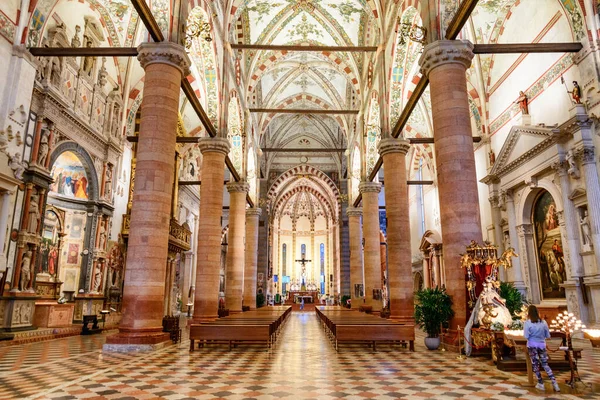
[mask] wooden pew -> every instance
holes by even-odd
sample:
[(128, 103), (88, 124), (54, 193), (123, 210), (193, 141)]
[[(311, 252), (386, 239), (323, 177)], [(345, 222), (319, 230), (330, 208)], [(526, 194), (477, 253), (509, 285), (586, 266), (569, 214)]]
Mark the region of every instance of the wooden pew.
[(279, 306), (275, 307), (264, 307), (259, 309), (231, 315), (217, 320), (203, 323), (190, 325), (190, 351), (194, 351), (194, 345), (196, 340), (200, 341), (199, 347), (203, 347), (203, 343), (228, 343), (230, 351), (233, 345), (234, 346), (240, 343), (266, 343), (267, 349), (271, 347), (277, 337), (277, 335), (291, 311), (291, 306)]
[(414, 329), (414, 325), (397, 322), (379, 318), (365, 313), (360, 313), (337, 307), (317, 307), (316, 312), (330, 338), (334, 343), (337, 351), (340, 343), (349, 343), (353, 342), (364, 343), (369, 343), (376, 351), (376, 343), (381, 342), (396, 343), (400, 342), (404, 344), (408, 341), (410, 351), (414, 351), (414, 342), (415, 338)]

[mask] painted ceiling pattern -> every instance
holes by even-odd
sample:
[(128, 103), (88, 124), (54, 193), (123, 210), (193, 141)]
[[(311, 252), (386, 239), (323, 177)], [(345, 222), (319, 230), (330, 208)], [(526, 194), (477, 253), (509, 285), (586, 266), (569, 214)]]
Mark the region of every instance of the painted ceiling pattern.
[[(389, 78), (388, 99), (376, 103), (389, 104), (387, 108), (370, 102), (376, 87), (370, 85), (368, 67), (376, 57), (374, 53), (350, 52), (309, 52), (247, 51), (235, 53), (241, 60), (241, 77), (237, 90), (242, 107), (318, 109), (360, 109), (365, 116), (376, 114), (388, 119), (393, 127), (420, 77), (418, 62), (424, 46), (410, 40), (401, 41), (396, 35), (387, 55), (385, 76)], [(286, 44), (345, 46), (380, 46), (382, 32), (392, 33), (397, 20), (414, 26), (424, 24), (418, 9), (425, 6), (416, 0), (411, 2), (417, 9), (400, 2), (384, 2), (380, 0), (232, 0), (229, 10), (222, 10), (223, 2), (205, 3), (208, 14), (200, 5), (190, 10), (187, 22), (219, 24), (227, 18), (231, 24), (223, 39), (233, 42), (251, 44)], [(372, 168), (377, 158), (378, 129), (372, 129), (374, 121), (365, 121), (363, 138), (356, 138), (356, 116), (256, 113), (247, 122), (240, 118), (240, 127), (247, 123), (256, 130), (256, 145), (264, 147), (311, 147), (353, 148), (358, 139), (362, 160), (352, 163), (351, 177), (360, 176), (354, 169)], [(562, 24), (560, 41), (579, 40), (589, 35), (580, 2), (573, 0), (480, 0), (460, 37), (476, 43), (510, 43), (525, 35), (505, 28), (517, 12), (530, 13), (532, 18), (542, 15), (540, 10), (552, 6), (554, 17), (547, 21), (544, 13), (542, 31), (526, 31), (528, 40), (542, 40), (555, 24)], [(47, 29), (64, 22), (71, 35), (86, 14), (99, 21), (105, 36), (102, 46), (135, 46), (147, 38), (147, 34), (130, 2), (126, 0), (37, 0), (29, 22), (27, 45), (39, 46)], [(467, 74), (470, 106), (475, 135), (493, 134), (511, 119), (517, 106), (508, 103), (506, 109), (490, 117), (489, 98), (501, 83), (507, 70), (518, 66), (519, 60), (499, 68), (499, 60), (489, 55), (477, 55)], [(217, 129), (223, 111), (221, 90), (231, 90), (221, 81), (224, 73), (217, 51), (223, 43), (215, 37), (212, 42), (196, 38), (189, 50), (194, 89), (209, 117)], [(143, 71), (134, 63), (133, 67), (124, 59), (115, 59), (117, 76), (111, 78), (130, 91), (124, 95), (130, 124), (141, 101)], [(403, 134), (407, 136), (432, 136), (431, 107), (428, 90), (410, 117)], [(563, 56), (524, 89), (532, 100), (543, 87), (573, 65), (572, 56)], [(172, 0), (147, 0), (163, 34), (172, 31)], [(302, 162), (302, 154), (264, 153), (263, 157), (275, 169)], [(455, 0), (440, 0), (436, 29), (443, 31), (454, 14), (459, 3)], [(346, 163), (344, 153), (330, 154), (332, 170)], [(200, 130), (200, 121), (183, 113), (189, 132)], [(249, 147), (242, 143), (243, 151), (238, 157), (240, 169)], [(380, 21), (381, 9), (386, 11), (385, 21)], [(77, 11), (69, 15), (69, 7)], [(544, 7), (535, 7), (543, 1)]]

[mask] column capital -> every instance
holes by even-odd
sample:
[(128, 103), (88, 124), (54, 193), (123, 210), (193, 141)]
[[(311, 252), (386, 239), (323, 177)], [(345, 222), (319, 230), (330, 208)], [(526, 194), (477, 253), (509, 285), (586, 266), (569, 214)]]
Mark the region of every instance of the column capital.
[(213, 138), (207, 137), (199, 139), (198, 144), (200, 150), (202, 154), (212, 152), (220, 152), (225, 156), (229, 154), (230, 148), (230, 144), (228, 140), (224, 138), (219, 138), (217, 137)]
[(227, 189), (229, 193), (236, 192), (242, 192), (247, 193), (249, 189), (249, 184), (248, 184), (244, 182), (228, 182), (226, 185)]
[(183, 46), (182, 46), (172, 42), (147, 43), (141, 43), (138, 47), (138, 59), (141, 65), (145, 70), (148, 65), (157, 63), (162, 64), (167, 64), (179, 69), (184, 77), (190, 73), (189, 68), (191, 64), (190, 60)]
[(262, 213), (262, 209), (257, 207), (258, 208), (250, 208), (246, 209), (246, 216), (260, 216)]
[(566, 161), (558, 160), (551, 164), (551, 168), (556, 171), (558, 172), (559, 176), (567, 176), (568, 170), (568, 164)]
[(362, 193), (371, 192), (380, 193), (381, 189), (381, 184), (376, 182), (361, 182), (359, 185), (359, 191), (362, 195)]
[(346, 210), (347, 215), (350, 217), (356, 216), (358, 217), (362, 216), (362, 208), (358, 207), (348, 207)]
[(474, 46), (470, 41), (450, 40), (439, 40), (427, 45), (424, 49), (419, 61), (421, 68), (421, 73), (428, 76), (431, 71), (438, 66), (450, 63), (455, 63), (462, 64), (465, 68), (469, 68), (474, 55), (473, 50)]
[(382, 157), (390, 153), (401, 153), (406, 156), (410, 148), (410, 141), (402, 138), (398, 139), (399, 138), (393, 138), (389, 137), (381, 140), (378, 146), (379, 153)]

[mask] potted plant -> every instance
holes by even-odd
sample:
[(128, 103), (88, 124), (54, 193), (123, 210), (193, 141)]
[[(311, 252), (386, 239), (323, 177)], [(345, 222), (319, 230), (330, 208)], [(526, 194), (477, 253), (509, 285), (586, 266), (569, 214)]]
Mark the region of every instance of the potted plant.
[(506, 306), (510, 312), (513, 318), (520, 312), (523, 305), (523, 297), (521, 293), (512, 283), (508, 282), (501, 282), (499, 290), (499, 294), (501, 298), (505, 299), (506, 303)]
[(441, 332), (442, 325), (450, 320), (454, 315), (452, 308), (452, 301), (450, 297), (446, 292), (445, 288), (437, 288), (428, 288), (418, 291), (415, 295), (415, 314), (414, 312), (415, 321), (421, 329), (424, 329), (427, 334), (425, 341), (426, 347), (431, 350), (435, 350), (439, 348), (441, 340), (439, 336)]

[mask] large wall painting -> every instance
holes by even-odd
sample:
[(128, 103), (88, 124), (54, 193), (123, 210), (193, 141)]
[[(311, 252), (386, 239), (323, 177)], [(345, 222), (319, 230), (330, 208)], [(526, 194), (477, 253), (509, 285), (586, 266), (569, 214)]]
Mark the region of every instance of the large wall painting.
[(41, 243), (40, 246), (40, 259), (38, 272), (55, 276), (58, 268), (59, 250), (59, 234), (61, 229), (60, 224), (60, 219), (57, 213), (52, 210), (47, 210), (45, 217)]
[(565, 298), (565, 290), (560, 286), (566, 279), (566, 272), (563, 249), (555, 202), (550, 193), (544, 190), (538, 196), (534, 203), (532, 220), (533, 220), (536, 250), (539, 274), (539, 279), (542, 295), (542, 299), (554, 299)]
[(88, 185), (89, 181), (83, 165), (75, 153), (68, 151), (64, 151), (57, 159), (52, 168), (52, 177), (54, 181), (50, 188), (51, 192), (70, 198), (88, 200)]

